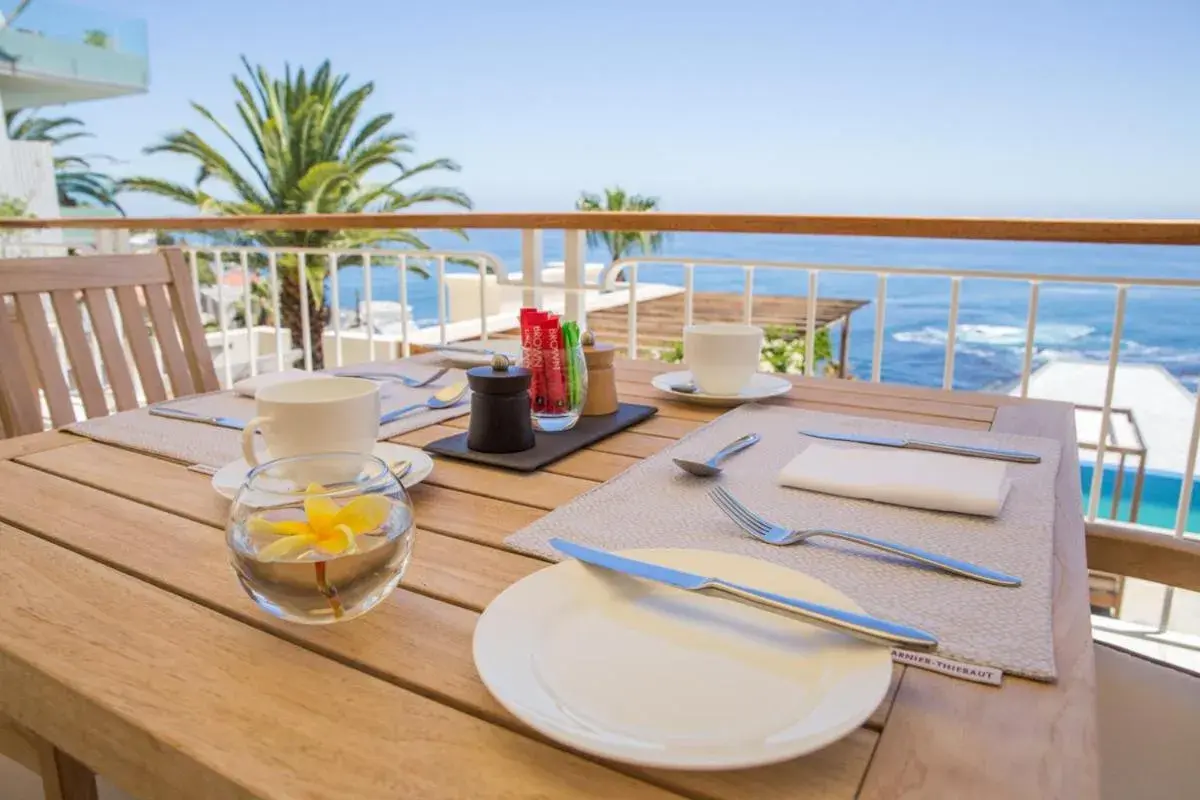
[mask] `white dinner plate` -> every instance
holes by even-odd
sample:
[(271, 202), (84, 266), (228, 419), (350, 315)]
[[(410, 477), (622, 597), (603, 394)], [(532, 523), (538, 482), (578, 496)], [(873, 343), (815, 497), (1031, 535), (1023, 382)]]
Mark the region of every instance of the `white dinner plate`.
[(699, 391), (692, 393), (680, 392), (671, 387), (692, 383), (692, 374), (686, 370), (653, 376), (651, 383), (655, 388), (681, 401), (711, 406), (734, 406), (778, 396), (786, 394), (792, 388), (792, 384), (781, 376), (757, 372), (738, 395), (713, 395)]
[(519, 361), (521, 353), (520, 341), (503, 339), (504, 340), (490, 340), (486, 342), (476, 341), (463, 342), (454, 344), (455, 350), (437, 350), (439, 357), (447, 363), (458, 368), (467, 369), (479, 366), (490, 366), (493, 356), (482, 352), (468, 352), (472, 350), (490, 350), (507, 355), (515, 364)]
[[(822, 748), (858, 728), (883, 700), (893, 672), (889, 649), (735, 602), (688, 592), (569, 560), (534, 573), (508, 588), (488, 606), (476, 625), (473, 648), (476, 667), (487, 688), (507, 710), (553, 740), (594, 755), (643, 766), (696, 770), (744, 768), (783, 761)], [(804, 574), (746, 556), (687, 549), (624, 550), (623, 555), (862, 613), (862, 609), (838, 590)]]
[[(372, 454), (389, 464), (405, 460), (412, 461), (412, 467), (401, 481), (402, 485), (407, 489), (419, 483), (429, 476), (433, 469), (433, 462), (430, 456), (418, 448), (387, 442), (378, 442)], [(241, 458), (224, 466), (212, 476), (212, 487), (225, 498), (232, 500), (244, 482), (250, 470), (249, 463)]]

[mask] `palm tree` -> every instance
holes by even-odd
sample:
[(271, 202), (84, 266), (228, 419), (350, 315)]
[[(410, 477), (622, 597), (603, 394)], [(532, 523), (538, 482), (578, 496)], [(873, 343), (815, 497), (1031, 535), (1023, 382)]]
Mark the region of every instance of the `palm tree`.
[[(470, 209), (470, 199), (456, 188), (428, 187), (402, 192), (399, 185), (425, 172), (460, 169), (455, 162), (442, 158), (411, 165), (406, 157), (414, 151), (410, 134), (387, 129), (395, 115), (386, 112), (361, 121), (363, 107), (375, 87), (371, 82), (350, 88), (348, 74), (333, 75), (328, 59), (311, 74), (285, 66), (282, 80), (272, 78), (263, 66), (253, 67), (242, 57), (249, 81), (233, 76), (242, 135), (241, 139), (205, 107), (192, 102), (192, 107), (224, 136), (245, 164), (239, 169), (219, 150), (191, 129), (171, 133), (144, 152), (182, 155), (197, 161), (198, 169), (193, 187), (147, 176), (125, 180), (127, 188), (158, 195), (206, 212), (226, 215), (391, 212), (419, 204), (439, 201)], [(252, 231), (238, 236), (248, 244), (276, 247), (346, 248), (384, 241), (399, 242), (418, 249), (429, 249), (411, 230), (369, 231)], [(309, 313), (314, 365), (323, 365), (321, 340), (326, 318), (323, 291), (328, 265), (322, 257), (307, 258)], [(280, 317), (291, 332), (293, 346), (300, 346), (306, 332), (302, 329), (297, 260), (281, 258)], [(385, 180), (371, 180), (382, 170), (389, 172)], [(211, 183), (218, 191), (208, 192)]]
[[(623, 231), (587, 231), (587, 242), (589, 247), (596, 248), (603, 246), (610, 253), (610, 261), (614, 262), (636, 252), (649, 253), (661, 251), (664, 241), (663, 233)], [(618, 186), (604, 189), (604, 197), (584, 191), (576, 204), (577, 211), (634, 211), (641, 212), (658, 210), (659, 198), (628, 194)]]
[[(108, 175), (93, 169), (92, 159), (112, 160), (106, 156), (98, 155), (54, 156), (53, 162), (56, 176), (56, 188), (60, 206), (76, 207), (90, 203), (124, 212), (116, 198), (122, 184)], [(31, 111), (20, 110), (6, 113), (7, 134), (10, 140), (36, 141), (49, 142), (53, 148), (73, 140), (89, 138), (93, 135), (82, 130), (83, 122), (75, 117), (41, 117)]]

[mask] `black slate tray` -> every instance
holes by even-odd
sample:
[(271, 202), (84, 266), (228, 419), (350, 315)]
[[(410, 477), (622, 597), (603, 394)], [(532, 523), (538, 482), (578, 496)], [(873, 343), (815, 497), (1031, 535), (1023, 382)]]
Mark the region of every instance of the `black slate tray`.
[(622, 403), (614, 414), (596, 417), (584, 417), (569, 431), (558, 433), (535, 432), (535, 445), (531, 449), (515, 453), (486, 453), (470, 450), (467, 446), (467, 433), (458, 434), (425, 444), (424, 450), (431, 453), (524, 472), (534, 471), (542, 467), (648, 418), (657, 413), (657, 408), (650, 406)]

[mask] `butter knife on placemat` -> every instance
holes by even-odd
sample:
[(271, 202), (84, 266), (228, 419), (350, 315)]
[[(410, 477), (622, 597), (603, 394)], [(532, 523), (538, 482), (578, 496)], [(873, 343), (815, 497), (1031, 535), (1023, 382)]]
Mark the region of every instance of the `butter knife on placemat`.
[(151, 415), (205, 424), (237, 430), (245, 429), (246, 421), (230, 417), (205, 415), (166, 406), (151, 406), (148, 411)]
[(819, 432), (801, 430), (800, 434), (820, 439), (943, 453), (1021, 463), (1040, 463), (1042, 457), (1035, 453), (1013, 450), (975, 446), (961, 445), (925, 440), (871, 436), (855, 434), (846, 434)]

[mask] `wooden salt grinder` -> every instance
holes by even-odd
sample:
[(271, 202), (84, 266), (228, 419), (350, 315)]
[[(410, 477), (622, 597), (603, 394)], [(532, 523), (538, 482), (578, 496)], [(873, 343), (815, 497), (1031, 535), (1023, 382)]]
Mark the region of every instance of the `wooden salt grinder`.
[(587, 367), (588, 381), (586, 400), (582, 412), (582, 416), (601, 416), (613, 414), (618, 410), (619, 401), (617, 395), (614, 369), (615, 347), (610, 344), (596, 344), (594, 333), (587, 331), (582, 334), (581, 340), (582, 348)]

